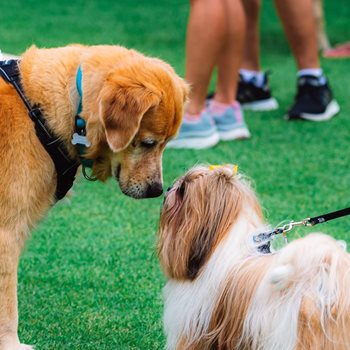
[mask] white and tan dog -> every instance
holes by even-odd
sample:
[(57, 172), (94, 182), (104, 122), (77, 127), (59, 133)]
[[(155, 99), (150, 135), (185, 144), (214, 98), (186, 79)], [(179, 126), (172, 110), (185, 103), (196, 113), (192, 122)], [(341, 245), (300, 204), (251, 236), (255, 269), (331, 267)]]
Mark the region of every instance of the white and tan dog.
[(323, 234), (312, 234), (294, 241), (279, 251), (271, 254), (259, 253), (253, 243), (253, 235), (267, 230), (258, 200), (249, 183), (230, 166), (216, 167), (211, 170), (207, 167), (199, 166), (192, 169), (176, 182), (167, 195), (161, 214), (159, 234), (159, 256), (161, 265), (169, 280), (165, 288), (165, 306), (164, 323), (167, 340), (167, 350), (232, 350), (236, 349), (245, 350), (343, 350), (350, 349), (350, 258), (342, 246), (332, 238)]

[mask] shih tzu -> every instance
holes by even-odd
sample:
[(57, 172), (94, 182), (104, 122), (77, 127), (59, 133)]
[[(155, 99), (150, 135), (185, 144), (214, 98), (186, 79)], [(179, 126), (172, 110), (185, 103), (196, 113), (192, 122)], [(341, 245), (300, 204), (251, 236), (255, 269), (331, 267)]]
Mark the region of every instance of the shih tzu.
[(323, 234), (315, 233), (294, 241), (277, 252), (262, 254), (253, 242), (254, 235), (267, 230), (258, 200), (248, 181), (232, 165), (221, 166), (196, 166), (179, 179), (167, 193), (161, 213), (159, 233), (158, 253), (162, 268), (168, 278), (164, 293), (165, 302), (164, 325), (167, 338), (167, 349), (172, 350), (307, 350), (350, 350), (350, 259), (343, 246), (332, 238)]

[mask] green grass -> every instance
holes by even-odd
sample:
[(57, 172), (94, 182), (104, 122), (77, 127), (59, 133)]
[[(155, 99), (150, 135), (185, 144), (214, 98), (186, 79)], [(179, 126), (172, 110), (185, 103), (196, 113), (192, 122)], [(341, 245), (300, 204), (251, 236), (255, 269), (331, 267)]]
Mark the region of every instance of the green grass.
[[(20, 336), (24, 342), (37, 344), (37, 350), (47, 349), (92, 350), (162, 349), (164, 342), (161, 324), (162, 305), (161, 289), (165, 281), (159, 268), (155, 252), (155, 236), (162, 199), (135, 201), (122, 195), (115, 182), (111, 181), (106, 184), (90, 183), (82, 179), (75, 186), (75, 195), (70, 202), (57, 205), (34, 233), (28, 243), (20, 263), (19, 279)], [(349, 152), (350, 108), (350, 61), (322, 61), (342, 110), (338, 117), (328, 123), (286, 122), (281, 117), (295, 94), (295, 66), (271, 3), (265, 0), (262, 19), (263, 68), (272, 70), (271, 83), (275, 95), (281, 106), (280, 110), (269, 113), (245, 113), (253, 138), (246, 142), (223, 143), (213, 149), (205, 151), (166, 151), (164, 157), (164, 170), (165, 186), (195, 163), (208, 162), (213, 164), (232, 162), (239, 164), (241, 170), (253, 179), (269, 220), (273, 225), (284, 219), (299, 219), (349, 206), (350, 160)], [(189, 0), (144, 1), (138, 0), (67, 1), (12, 0), (0, 10), (0, 48), (6, 52), (20, 53), (32, 43), (46, 47), (64, 45), (74, 42), (90, 44), (105, 43), (121, 44), (167, 60), (183, 75), (184, 61), (184, 42)], [(326, 8), (329, 35), (333, 43), (350, 40), (350, 8), (347, 0), (327, 1)], [(350, 243), (350, 218), (345, 218), (323, 225), (319, 229)], [(311, 232), (307, 229), (298, 229), (296, 235)]]

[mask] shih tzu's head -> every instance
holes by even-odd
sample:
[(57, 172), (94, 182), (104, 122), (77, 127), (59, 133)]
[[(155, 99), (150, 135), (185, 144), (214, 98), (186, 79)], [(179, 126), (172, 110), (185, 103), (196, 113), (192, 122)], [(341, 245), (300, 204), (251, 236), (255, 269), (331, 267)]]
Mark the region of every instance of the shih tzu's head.
[(260, 217), (262, 217), (261, 209), (255, 195), (247, 181), (237, 171), (237, 165), (223, 165), (221, 166), (197, 166), (189, 170), (185, 175), (178, 179), (168, 191), (166, 195), (161, 213), (159, 232), (158, 254), (163, 270), (169, 278), (181, 280), (192, 280), (196, 278), (201, 269), (206, 263), (215, 249), (226, 237), (230, 229), (241, 214), (253, 211)]

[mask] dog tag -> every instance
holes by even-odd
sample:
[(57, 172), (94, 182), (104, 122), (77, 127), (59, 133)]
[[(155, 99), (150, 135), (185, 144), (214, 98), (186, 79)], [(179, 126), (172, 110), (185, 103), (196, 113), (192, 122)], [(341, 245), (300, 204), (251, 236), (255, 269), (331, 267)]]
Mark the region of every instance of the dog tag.
[(86, 147), (90, 147), (91, 145), (91, 144), (88, 140), (86, 136), (80, 135), (78, 133), (74, 133), (71, 141), (73, 145), (80, 144), (80, 145), (84, 145)]

